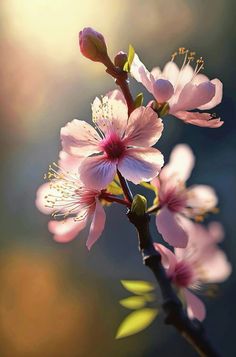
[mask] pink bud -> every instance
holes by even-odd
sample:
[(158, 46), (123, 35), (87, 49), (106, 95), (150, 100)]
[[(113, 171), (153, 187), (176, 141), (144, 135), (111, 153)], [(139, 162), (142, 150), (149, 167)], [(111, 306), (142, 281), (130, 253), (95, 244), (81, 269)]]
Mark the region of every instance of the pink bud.
[(126, 64), (127, 58), (127, 54), (122, 51), (118, 52), (114, 59), (115, 66), (121, 68), (119, 69), (123, 69), (125, 62)]
[(79, 42), (81, 53), (86, 57), (93, 61), (98, 62), (102, 62), (102, 63), (106, 62), (108, 57), (107, 53), (107, 49), (105, 41), (103, 35), (93, 29), (89, 27), (83, 29), (83, 30), (79, 32)]

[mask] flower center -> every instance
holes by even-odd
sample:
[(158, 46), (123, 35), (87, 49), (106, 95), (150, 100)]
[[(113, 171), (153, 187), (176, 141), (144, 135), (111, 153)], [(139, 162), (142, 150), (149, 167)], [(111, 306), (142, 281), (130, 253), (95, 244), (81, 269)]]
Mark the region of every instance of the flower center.
[(98, 191), (89, 189), (83, 186), (82, 186), (77, 174), (67, 172), (60, 167), (54, 162), (53, 165), (49, 165), (49, 171), (45, 176), (50, 182), (50, 191), (45, 197), (46, 206), (55, 210), (51, 213), (53, 218), (65, 218), (71, 215), (73, 216), (75, 220), (79, 220), (85, 218), (85, 216), (89, 214), (90, 210), (94, 208), (95, 202), (95, 198), (99, 193)]
[(161, 207), (162, 206), (166, 205), (171, 211), (176, 212), (181, 212), (186, 206), (187, 196), (186, 191), (183, 187), (175, 186), (177, 187), (172, 187), (168, 189), (160, 190), (159, 195), (159, 199)]
[(115, 160), (122, 157), (124, 153), (126, 148), (124, 143), (116, 133), (112, 132), (108, 134), (108, 136), (103, 139), (100, 145), (101, 145), (102, 150), (106, 153), (108, 159), (113, 160)]
[(194, 272), (192, 267), (188, 262), (184, 261), (179, 261), (176, 266), (175, 268), (175, 272), (173, 274), (171, 278), (174, 283), (180, 287), (186, 287), (190, 286), (193, 281), (194, 276)]

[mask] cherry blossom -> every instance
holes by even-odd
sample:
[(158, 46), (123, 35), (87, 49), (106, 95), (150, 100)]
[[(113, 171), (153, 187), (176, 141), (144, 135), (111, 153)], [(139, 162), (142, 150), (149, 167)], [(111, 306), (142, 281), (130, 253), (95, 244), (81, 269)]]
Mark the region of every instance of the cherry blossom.
[(224, 232), (222, 227), (219, 223), (215, 222), (210, 223), (207, 228), (202, 225), (194, 223), (187, 219), (183, 219), (183, 223), (189, 234), (189, 242), (186, 249), (175, 249), (174, 254), (172, 251), (160, 244), (155, 244), (155, 248), (159, 251), (162, 257), (162, 262), (170, 279), (186, 302), (188, 314), (190, 318), (196, 318), (201, 321), (205, 318), (206, 312), (205, 305), (195, 294), (195, 292), (201, 292), (210, 283), (220, 283), (227, 279), (231, 272), (231, 266), (224, 252), (218, 247), (217, 243), (223, 239)]
[(37, 191), (36, 204), (37, 208), (42, 212), (46, 214), (51, 214), (54, 219), (49, 222), (48, 227), (57, 242), (66, 243), (72, 240), (85, 228), (87, 224), (91, 224), (86, 245), (90, 249), (100, 236), (104, 228), (105, 222), (105, 212), (100, 202), (103, 196), (101, 191), (90, 189), (83, 185), (78, 175), (78, 159), (71, 156), (64, 152), (60, 152), (60, 156), (59, 165), (55, 164), (49, 166), (47, 177), (50, 181), (42, 185)]
[(188, 240), (188, 234), (182, 224), (181, 216), (201, 220), (207, 212), (214, 211), (217, 201), (217, 197), (213, 189), (206, 185), (196, 185), (186, 188), (185, 184), (189, 177), (193, 168), (195, 161), (194, 156), (190, 147), (184, 144), (180, 144), (175, 147), (171, 153), (169, 162), (163, 168), (158, 178), (152, 179), (152, 185), (156, 188), (159, 210), (156, 216), (156, 225), (158, 230), (162, 235), (165, 241), (174, 246), (182, 248), (186, 247)]
[(222, 82), (218, 79), (209, 80), (207, 76), (199, 73), (203, 68), (204, 62), (201, 57), (197, 60), (195, 69), (189, 64), (194, 61), (195, 53), (189, 51), (184, 48), (180, 48), (178, 54), (184, 58), (180, 69), (174, 61), (177, 52), (172, 55), (172, 61), (168, 62), (162, 71), (156, 66), (150, 73), (136, 54), (132, 63), (131, 70), (131, 74), (137, 81), (142, 83), (146, 88), (154, 97), (156, 101), (156, 109), (160, 116), (168, 113), (171, 114), (187, 123), (203, 127), (217, 128), (223, 125), (223, 121), (211, 114), (204, 112), (189, 112), (195, 109), (204, 111), (213, 108), (221, 102), (223, 87)]
[(113, 179), (118, 170), (127, 179), (137, 184), (141, 181), (148, 181), (155, 177), (159, 172), (163, 164), (163, 157), (159, 150), (151, 147), (158, 141), (162, 133), (163, 127), (162, 121), (150, 107), (140, 107), (134, 110), (128, 119), (127, 107), (121, 98), (117, 97), (117, 93), (110, 93), (109, 97), (106, 96), (101, 99), (97, 98), (93, 101), (92, 108), (93, 120), (95, 128), (86, 122), (81, 120), (74, 120), (61, 129), (61, 136), (63, 149), (69, 154), (78, 157), (83, 157), (79, 170), (81, 180), (89, 187), (96, 189), (100, 189), (106, 187)]

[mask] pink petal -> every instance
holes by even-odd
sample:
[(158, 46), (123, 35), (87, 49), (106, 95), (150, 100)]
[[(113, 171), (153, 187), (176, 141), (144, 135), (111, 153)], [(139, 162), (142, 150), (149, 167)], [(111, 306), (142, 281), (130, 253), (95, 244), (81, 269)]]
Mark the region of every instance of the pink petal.
[(68, 123), (66, 126), (61, 129), (61, 136), (62, 144), (63, 148), (68, 154), (80, 157), (85, 157), (90, 155), (101, 151), (99, 147), (99, 143), (101, 139), (95, 129), (89, 124), (84, 121), (75, 119), (73, 121)]
[(98, 239), (101, 235), (104, 229), (106, 217), (105, 212), (101, 204), (97, 201), (95, 210), (90, 228), (89, 235), (86, 244), (87, 248), (90, 250), (93, 245)]
[(127, 146), (149, 147), (155, 144), (159, 139), (162, 133), (163, 129), (163, 125), (162, 121), (153, 110), (149, 107), (139, 107), (132, 112), (130, 116), (126, 130), (124, 139)]
[(162, 73), (163, 77), (164, 78), (165, 78), (171, 82), (173, 86), (175, 86), (178, 78), (179, 76), (179, 72), (180, 72), (178, 67), (175, 62), (171, 61), (169, 61), (165, 66)]
[(133, 148), (131, 149), (127, 149), (124, 158), (119, 161), (118, 165), (118, 169), (125, 178), (131, 181), (136, 184), (142, 181), (149, 181), (158, 175), (162, 166), (164, 162), (163, 156), (160, 151), (154, 148)]
[(100, 99), (96, 97), (92, 104), (92, 112), (93, 120), (103, 133), (107, 134), (111, 132), (111, 131), (117, 133), (121, 138), (127, 125), (128, 115), (128, 109), (126, 104), (123, 100), (119, 100), (123, 97), (116, 92), (114, 90), (113, 93), (109, 92), (109, 96), (110, 97), (106, 96)]
[(54, 195), (58, 196), (58, 191), (55, 189), (51, 187), (49, 182), (42, 184), (38, 189), (36, 195), (36, 200), (35, 202), (36, 206), (42, 213), (47, 214), (52, 214), (53, 211), (55, 211), (55, 209), (54, 207), (50, 207), (50, 203), (46, 200), (48, 200), (48, 195)]
[(185, 111), (179, 111), (174, 113), (175, 116), (183, 121), (188, 124), (191, 124), (202, 127), (217, 128), (221, 127), (221, 126), (225, 123), (219, 119), (221, 118), (217, 118), (213, 119), (212, 115), (208, 113), (191, 112)]
[(215, 85), (209, 81), (205, 82), (203, 82), (198, 85), (195, 85), (191, 83), (187, 83), (181, 91), (177, 102), (170, 107), (170, 113), (174, 115), (175, 115), (175, 113), (179, 111), (183, 111), (195, 109), (207, 103), (214, 97), (215, 93)]
[(59, 156), (58, 166), (67, 172), (72, 173), (77, 175), (78, 173), (78, 168), (81, 162), (81, 159), (84, 159), (84, 157), (80, 158), (70, 155), (66, 152), (64, 151), (60, 151)]
[(162, 77), (162, 73), (160, 67), (154, 67), (151, 72), (152, 76), (153, 76), (155, 81), (160, 78)]
[(170, 99), (172, 96), (174, 92), (174, 89), (170, 81), (163, 79), (159, 78), (161, 79), (157, 79), (153, 84), (153, 94), (158, 103), (163, 103)]
[(97, 155), (99, 156), (90, 157), (83, 160), (79, 169), (80, 177), (82, 182), (88, 187), (94, 189), (101, 189), (106, 187), (113, 179), (116, 173), (117, 164), (114, 160), (113, 162), (106, 159), (106, 157), (102, 155)]
[(210, 81), (215, 85), (215, 94), (213, 98), (207, 103), (206, 104), (199, 107), (198, 108), (198, 109), (203, 110), (207, 110), (213, 108), (219, 104), (220, 102), (221, 104), (223, 93), (223, 86), (222, 82), (218, 79), (214, 79)]
[(157, 251), (161, 254), (161, 261), (163, 265), (167, 272), (167, 274), (170, 278), (171, 277), (175, 270), (176, 264), (177, 264), (177, 260), (175, 255), (172, 251), (161, 244), (154, 243), (154, 246)]
[(211, 249), (208, 249), (205, 255), (203, 264), (202, 265), (203, 273), (201, 279), (207, 283), (219, 283), (224, 281), (228, 278), (232, 271), (232, 267), (227, 258), (226, 254), (222, 251), (216, 246)]
[(126, 103), (126, 102), (125, 98), (123, 94), (120, 90), (116, 89), (111, 91), (110, 90), (107, 94), (106, 92), (106, 97), (107, 97), (112, 100), (115, 100), (123, 102), (125, 105)]
[(183, 289), (183, 292), (186, 300), (187, 306), (187, 311), (190, 318), (193, 319), (195, 318), (199, 320), (199, 321), (203, 321), (205, 319), (206, 315), (206, 311), (205, 306), (201, 300), (187, 289)]
[(216, 207), (218, 200), (217, 196), (213, 188), (207, 185), (195, 185), (188, 188), (188, 195), (187, 206), (189, 206), (196, 210), (199, 209), (200, 213), (206, 211), (208, 211)]
[(151, 74), (140, 60), (137, 54), (135, 54), (131, 67), (131, 75), (139, 82), (143, 84), (150, 93), (154, 92), (153, 91), (153, 84), (155, 80), (154, 79), (153, 75)]
[(184, 248), (186, 247), (188, 241), (188, 237), (181, 224), (178, 214), (170, 211), (167, 207), (163, 207), (156, 216), (156, 224), (158, 232), (162, 235), (164, 240), (171, 245), (175, 247)]
[(86, 219), (78, 221), (76, 221), (72, 218), (67, 218), (66, 220), (60, 221), (50, 221), (48, 224), (48, 228), (51, 233), (54, 234), (54, 240), (61, 243), (66, 243), (74, 239), (86, 225)]
[(169, 163), (165, 165), (162, 170), (160, 176), (161, 178), (167, 180), (170, 176), (174, 175), (173, 174), (177, 176), (177, 178), (183, 182), (186, 182), (190, 176), (195, 163), (195, 158), (191, 149), (188, 145), (184, 144), (180, 144), (175, 146), (170, 155)]
[(223, 240), (225, 233), (224, 234), (224, 229), (221, 223), (215, 221), (208, 224), (208, 230), (210, 235), (214, 241), (216, 243), (221, 242)]
[(177, 81), (175, 85), (175, 91), (181, 91), (187, 83), (188, 83), (192, 80), (194, 72), (192, 67), (189, 65), (185, 65), (183, 69), (179, 72), (179, 77), (178, 75)]

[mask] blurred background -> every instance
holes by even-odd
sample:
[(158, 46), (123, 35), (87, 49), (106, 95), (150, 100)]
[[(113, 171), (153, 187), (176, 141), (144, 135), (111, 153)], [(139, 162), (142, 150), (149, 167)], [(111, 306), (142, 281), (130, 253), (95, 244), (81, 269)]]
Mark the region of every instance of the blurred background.
[[(211, 78), (219, 77), (224, 82), (224, 100), (215, 110), (225, 122), (223, 127), (215, 130), (189, 126), (171, 117), (165, 119), (166, 130), (158, 145), (167, 158), (173, 145), (183, 142), (188, 143), (196, 153), (197, 163), (189, 183), (211, 184), (217, 191), (220, 198), (220, 214), (211, 218), (223, 221), (226, 232), (226, 239), (222, 245), (233, 265), (236, 259), (235, 200), (236, 196), (235, 113), (235, 22), (234, 0), (208, 0), (132, 0), (128, 1), (90, 0), (6, 0), (0, 3), (1, 32), (0, 39), (1, 103), (0, 107), (1, 123), (1, 190), (0, 309), (0, 335), (1, 339), (0, 356), (5, 357), (99, 357), (112, 355), (116, 357), (137, 356), (192, 356), (196, 355), (173, 329), (164, 325), (162, 315), (144, 332), (122, 340), (114, 340), (117, 327), (129, 311), (119, 305), (117, 301), (129, 295), (120, 284), (120, 279), (141, 279), (153, 281), (152, 275), (143, 267), (137, 248), (135, 232), (124, 217), (125, 209), (114, 205), (107, 210), (107, 225), (102, 237), (89, 254), (85, 246), (87, 229), (73, 242), (63, 245), (54, 242), (47, 230), (48, 217), (38, 212), (34, 205), (35, 193), (50, 163), (57, 160), (60, 147), (59, 136), (60, 128), (75, 117), (91, 121), (90, 104), (96, 95), (104, 94), (115, 87), (113, 80), (105, 74), (103, 66), (85, 59), (80, 55), (77, 37), (79, 30), (86, 26), (91, 26), (104, 34), (112, 57), (120, 50), (126, 51), (130, 42), (149, 69), (157, 65), (163, 66), (178, 47), (183, 46), (197, 52), (205, 61), (205, 73)], [(206, 327), (211, 338), (217, 345), (223, 356), (235, 356), (235, 298), (236, 288), (234, 274), (222, 285), (215, 299), (206, 299), (208, 311)], [(132, 92), (137, 94), (141, 88), (131, 80)]]

